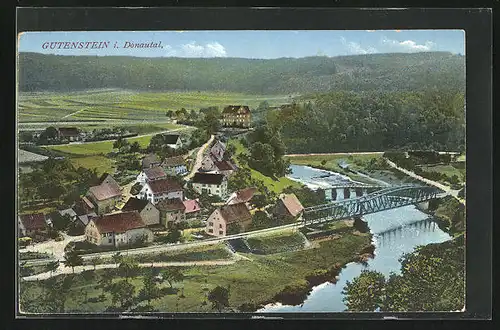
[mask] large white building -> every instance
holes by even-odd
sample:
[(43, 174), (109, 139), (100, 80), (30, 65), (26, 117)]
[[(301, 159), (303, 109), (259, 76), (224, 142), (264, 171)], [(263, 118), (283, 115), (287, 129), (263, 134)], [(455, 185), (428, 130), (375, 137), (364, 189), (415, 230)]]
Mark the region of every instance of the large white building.
[(216, 195), (224, 199), (227, 195), (227, 181), (226, 177), (222, 174), (210, 173), (201, 173), (199, 172), (194, 175), (192, 182), (194, 190), (201, 194), (205, 192), (211, 195)]
[(148, 200), (154, 205), (164, 199), (168, 199), (179, 198), (183, 201), (183, 188), (179, 183), (174, 180), (166, 178), (167, 179), (163, 179), (146, 182), (139, 194), (139, 198)]

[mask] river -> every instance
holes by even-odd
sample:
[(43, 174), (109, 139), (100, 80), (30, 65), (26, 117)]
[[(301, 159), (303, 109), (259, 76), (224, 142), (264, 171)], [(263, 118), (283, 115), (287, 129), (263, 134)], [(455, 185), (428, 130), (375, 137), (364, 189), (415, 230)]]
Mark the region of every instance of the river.
[[(368, 222), (375, 247), (375, 257), (369, 260), (365, 266), (359, 263), (350, 263), (343, 269), (336, 284), (324, 283), (313, 288), (308, 297), (302, 305), (296, 306), (290, 306), (278, 304), (269, 305), (256, 312), (344, 312), (346, 307), (342, 300), (343, 298), (342, 291), (347, 281), (351, 281), (365, 269), (378, 271), (387, 276), (392, 272), (400, 274), (400, 263), (398, 259), (405, 253), (412, 252), (416, 246), (443, 242), (452, 238), (441, 230), (433, 220), (426, 214), (420, 211), (414, 206), (406, 206), (399, 208), (367, 215), (362, 218)], [(314, 189), (321, 188), (327, 188), (329, 184), (347, 183), (353, 181), (348, 178), (336, 173), (303, 166), (292, 165), (292, 172), (289, 177), (305, 184)]]

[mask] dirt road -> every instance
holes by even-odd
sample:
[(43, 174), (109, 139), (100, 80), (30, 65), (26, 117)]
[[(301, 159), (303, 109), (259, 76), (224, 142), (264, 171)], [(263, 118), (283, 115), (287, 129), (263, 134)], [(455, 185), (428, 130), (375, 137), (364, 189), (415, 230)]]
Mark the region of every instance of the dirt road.
[(191, 179), (197, 171), (200, 166), (201, 168), (201, 163), (203, 159), (203, 156), (204, 152), (208, 146), (212, 143), (215, 137), (214, 135), (211, 135), (210, 139), (199, 149), (197, 153), (195, 162), (192, 168), (190, 173), (186, 176), (183, 178), (187, 181)]

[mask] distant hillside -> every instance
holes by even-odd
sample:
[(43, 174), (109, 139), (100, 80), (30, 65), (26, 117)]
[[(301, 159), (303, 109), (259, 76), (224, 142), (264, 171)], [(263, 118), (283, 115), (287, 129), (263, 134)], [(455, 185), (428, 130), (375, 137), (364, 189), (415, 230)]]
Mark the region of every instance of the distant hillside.
[(175, 90), (224, 91), (271, 94), (323, 92), (334, 90), (373, 91), (412, 91), (436, 88), (463, 91), (465, 87), (465, 57), (445, 52), (431, 52), (410, 54), (379, 54), (333, 57), (310, 57), (297, 59), (287, 58), (265, 60), (234, 58), (193, 59), (183, 58), (145, 58), (114, 56), (70, 56), (46, 55), (35, 53), (19, 53), (19, 91), (70, 91), (101, 88), (120, 88), (138, 90)]

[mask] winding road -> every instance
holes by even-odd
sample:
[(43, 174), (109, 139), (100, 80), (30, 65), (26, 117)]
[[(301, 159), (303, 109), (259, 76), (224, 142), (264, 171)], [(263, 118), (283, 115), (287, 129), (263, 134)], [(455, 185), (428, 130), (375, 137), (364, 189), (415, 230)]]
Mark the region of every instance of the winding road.
[(190, 180), (201, 166), (201, 163), (203, 159), (203, 155), (206, 149), (213, 141), (215, 137), (214, 135), (211, 135), (210, 139), (201, 147), (199, 149), (197, 153), (195, 163), (194, 163), (190, 173), (183, 178), (187, 181)]

